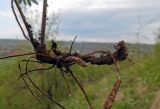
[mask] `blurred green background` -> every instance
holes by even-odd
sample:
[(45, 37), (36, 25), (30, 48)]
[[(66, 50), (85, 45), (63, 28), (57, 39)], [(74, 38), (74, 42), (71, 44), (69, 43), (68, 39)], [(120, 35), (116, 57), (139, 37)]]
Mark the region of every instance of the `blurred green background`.
[[(140, 44), (137, 49), (137, 44), (127, 44), (129, 48), (130, 57), (134, 62), (127, 61), (119, 62), (121, 75), (122, 79), (122, 83), (120, 89), (118, 93), (112, 109), (158, 109), (157, 106), (160, 106), (159, 102), (160, 96), (160, 75), (159, 70), (160, 66), (160, 45), (158, 42), (154, 45), (143, 45), (144, 47)], [(39, 103), (31, 94), (26, 87), (22, 80), (23, 79), (18, 80), (19, 75), (18, 66), (17, 64), (19, 60), (24, 59), (28, 59), (28, 56), (17, 58), (12, 58), (0, 60), (0, 109), (60, 109), (56, 105), (52, 104), (50, 100), (49, 100), (39, 92), (30, 84), (29, 84), (34, 93), (40, 97), (44, 104)], [(83, 68), (77, 65), (72, 66), (72, 70), (84, 87), (87, 93), (90, 100), (96, 109), (102, 109), (103, 104), (106, 98), (109, 94), (116, 79), (115, 72), (115, 65), (104, 65), (100, 66), (94, 65), (90, 65), (85, 68)], [(29, 75), (37, 85), (41, 88), (46, 91), (50, 88), (52, 93), (52, 97), (61, 104), (68, 109), (86, 109), (88, 106), (81, 91), (73, 79), (69, 74), (65, 74), (68, 81), (71, 87), (72, 96), (69, 96), (67, 86), (61, 74), (58, 69), (55, 68), (50, 70), (35, 72)], [(3, 50), (5, 50), (1, 56), (11, 55), (17, 53), (28, 52), (32, 49), (27, 42), (19, 40), (20, 41), (12, 40), (1, 40), (2, 42), (7, 41), (4, 43), (0, 43)], [(47, 67), (49, 65), (34, 63), (29, 63), (29, 69), (31, 69)], [(145, 49), (150, 46), (150, 48), (145, 54), (138, 48)], [(60, 47), (58, 48), (64, 50), (67, 48)], [(22, 67), (26, 66), (22, 62)]]

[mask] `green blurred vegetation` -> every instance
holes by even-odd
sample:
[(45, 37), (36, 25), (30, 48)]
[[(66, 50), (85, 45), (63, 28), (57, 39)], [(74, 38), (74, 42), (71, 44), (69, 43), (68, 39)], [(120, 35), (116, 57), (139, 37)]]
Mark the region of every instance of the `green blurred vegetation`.
[[(153, 51), (140, 57), (136, 55), (130, 56), (130, 58), (135, 60), (135, 63), (127, 61), (119, 62), (122, 80), (122, 83), (115, 102), (112, 109), (150, 109), (150, 108), (157, 93), (160, 89), (160, 75), (159, 71), (160, 67), (160, 44), (156, 44)], [(10, 59), (0, 60), (0, 109), (47, 109), (46, 105), (51, 102), (40, 93), (30, 84), (31, 87), (36, 94), (43, 100), (45, 105), (43, 105), (36, 100), (30, 93), (27, 89), (22, 80), (22, 79), (18, 80), (19, 74), (17, 62), (22, 59), (27, 59), (29, 57), (14, 58)], [(90, 65), (85, 68), (83, 68), (77, 65), (73, 65), (72, 69), (74, 73), (82, 83), (92, 103), (96, 109), (102, 109), (103, 104), (107, 96), (110, 92), (115, 81), (116, 81), (115, 70), (115, 66), (113, 65), (109, 66), (105, 65), (101, 66), (94, 65)], [(68, 90), (65, 81), (57, 68), (51, 70), (45, 71), (36, 72), (31, 74), (30, 75), (36, 84), (42, 89), (47, 90), (48, 86), (52, 86), (52, 90), (53, 98), (55, 99), (65, 107), (68, 109), (87, 109), (88, 106), (86, 102), (82, 93), (69, 74), (65, 74), (71, 86), (72, 96), (68, 96)], [(29, 69), (41, 68), (42, 67), (47, 67), (48, 65), (33, 63), (29, 63)], [(58, 109), (60, 108), (52, 104), (52, 109)], [(28, 48), (23, 50), (27, 51)], [(22, 66), (25, 67), (24, 63)]]

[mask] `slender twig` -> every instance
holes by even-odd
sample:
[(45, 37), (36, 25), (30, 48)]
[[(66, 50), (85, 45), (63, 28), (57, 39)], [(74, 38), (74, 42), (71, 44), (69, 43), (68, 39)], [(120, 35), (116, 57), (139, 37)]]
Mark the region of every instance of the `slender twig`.
[(71, 89), (66, 77), (65, 76), (64, 72), (60, 67), (60, 71), (67, 85), (68, 89), (69, 96), (71, 96)]
[[(63, 109), (65, 109), (65, 108), (53, 99), (41, 89), (36, 85), (28, 75), (27, 73), (26, 75), (28, 79), (35, 88), (43, 94), (54, 103), (58, 106)], [(26, 68), (25, 66), (26, 73), (28, 68), (28, 63), (29, 61), (26, 62)], [(30, 58), (29, 57), (29, 59), (30, 59)]]
[(83, 43), (81, 51), (82, 54), (85, 46), (84, 45), (84, 43)]
[(114, 57), (110, 51), (108, 51), (109, 54), (112, 58), (114, 62), (116, 67), (116, 71), (118, 74), (118, 78), (112, 89), (112, 90), (107, 99), (105, 102), (104, 107), (104, 109), (111, 109), (113, 103), (115, 99), (119, 88), (121, 83), (120, 73), (119, 66), (117, 61)]
[(36, 85), (28, 75), (27, 76), (28, 79), (34, 87), (43, 94), (50, 100), (58, 106), (63, 109), (67, 109), (65, 108), (60, 104), (54, 100), (47, 94)]
[[(27, 60), (23, 60), (25, 59), (19, 61), (26, 62), (28, 61), (31, 62), (39, 63), (39, 61)], [(25, 71), (23, 74), (22, 72), (18, 78), (18, 80), (22, 77), (26, 75), (27, 73)], [(37, 69), (34, 69), (34, 71), (37, 71)], [(27, 72), (29, 71), (27, 70), (26, 70)], [(26, 69), (26, 68), (25, 67), (25, 69)]]
[(78, 36), (76, 36), (73, 41), (70, 48), (69, 54), (71, 54), (73, 46), (74, 43), (77, 37)]
[(78, 85), (82, 92), (85, 97), (86, 100), (90, 108), (91, 109), (93, 109), (93, 107), (90, 101), (89, 100), (89, 99), (83, 87), (77, 78), (69, 68), (67, 68), (69, 72), (75, 81)]
[(39, 71), (48, 70), (54, 67), (56, 65), (53, 65), (50, 67), (37, 69), (29, 70), (26, 72), (20, 75), (18, 79), (27, 74), (31, 73), (32, 72)]
[(114, 57), (110, 51), (108, 51), (108, 52), (112, 58), (114, 62), (116, 67), (116, 71), (118, 74), (118, 79), (121, 80), (120, 72), (119, 65), (117, 61)]
[(26, 20), (26, 19), (23, 13), (19, 4), (17, 0), (14, 0), (14, 1), (19, 12), (23, 22), (25, 26), (29, 36), (30, 40), (33, 45), (34, 42), (33, 34), (31, 28), (31, 27)]
[[(41, 100), (33, 93), (31, 89), (27, 83), (27, 82), (24, 77), (23, 75), (22, 78), (26, 86), (34, 98), (40, 102), (42, 104), (43, 104)], [(22, 74), (20, 62), (24, 61), (28, 61), (26, 60), (21, 60), (18, 62), (18, 66), (20, 74), (21, 75)]]
[(21, 23), (20, 25), (20, 21), (19, 21), (16, 13), (14, 7), (13, 0), (11, 0), (11, 7), (16, 20), (21, 30), (24, 37), (29, 41), (31, 40), (26, 36), (26, 35), (23, 29)]
[(46, 54), (41, 53), (37, 53), (31, 52), (32, 53), (27, 53), (21, 54), (11, 55), (3, 57), (0, 57), (0, 59), (12, 58), (13, 57), (18, 57), (30, 55), (36, 54), (42, 56), (50, 58), (50, 56)]
[(48, 3), (47, 5), (47, 0), (43, 0), (43, 10), (42, 17), (41, 30), (41, 44), (44, 45), (45, 39), (45, 35), (46, 23), (47, 17), (46, 19), (47, 15), (47, 7)]
[(25, 53), (23, 54), (11, 55), (10, 56), (0, 57), (0, 59), (12, 58), (13, 57), (18, 57), (30, 55), (37, 54), (35, 53)]

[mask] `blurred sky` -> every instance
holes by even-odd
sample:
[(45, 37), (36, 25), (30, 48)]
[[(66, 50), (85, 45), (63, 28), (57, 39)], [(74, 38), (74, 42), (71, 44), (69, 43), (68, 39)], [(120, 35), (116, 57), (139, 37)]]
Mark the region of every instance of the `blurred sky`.
[[(116, 42), (120, 40), (124, 40), (130, 42), (137, 42), (137, 33), (139, 30), (139, 41), (142, 43), (155, 43), (155, 34), (160, 26), (160, 0), (49, 0), (49, 10), (60, 13), (60, 19), (61, 21), (59, 25), (59, 36), (57, 36), (57, 39), (64, 40), (73, 40), (74, 36), (78, 36), (78, 41), (90, 41), (111, 42)], [(18, 38), (19, 39), (23, 38), (23, 37), (19, 28), (12, 13), (10, 6), (10, 0), (1, 0), (0, 7), (0, 38), (9, 38), (14, 39)], [(33, 4), (33, 8), (37, 8)]]

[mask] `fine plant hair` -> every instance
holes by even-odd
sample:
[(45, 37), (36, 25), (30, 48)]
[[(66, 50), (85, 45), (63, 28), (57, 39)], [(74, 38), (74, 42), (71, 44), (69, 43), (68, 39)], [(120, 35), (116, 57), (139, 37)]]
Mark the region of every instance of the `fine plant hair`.
[[(20, 60), (18, 63), (18, 66), (20, 74), (19, 79), (22, 78), (26, 86), (32, 95), (37, 100), (41, 103), (43, 104), (43, 102), (32, 90), (28, 84), (27, 81), (35, 87), (35, 89), (41, 93), (60, 108), (63, 109), (67, 109), (67, 108), (63, 106), (52, 98), (52, 97), (43, 90), (36, 85), (30, 77), (30, 74), (35, 72), (36, 71), (43, 71), (55, 68), (55, 67), (59, 69), (61, 73), (63, 78), (65, 79), (68, 89), (69, 93), (71, 93), (70, 85), (69, 84), (65, 76), (66, 73), (70, 74), (73, 79), (79, 87), (81, 89), (87, 104), (88, 102), (89, 109), (94, 109), (93, 105), (92, 104), (89, 99), (85, 90), (78, 79), (75, 75), (71, 68), (72, 65), (77, 64), (82, 67), (86, 67), (89, 65), (87, 64), (96, 65), (110, 65), (115, 64), (116, 74), (117, 79), (115, 85), (113, 85), (113, 89), (109, 95), (106, 99), (104, 103), (103, 109), (111, 109), (113, 103), (121, 83), (120, 72), (118, 61), (122, 61), (127, 59), (129, 54), (128, 51), (126, 43), (123, 41), (118, 42), (114, 47), (116, 51), (112, 52), (108, 51), (110, 50), (98, 50), (85, 53), (78, 53), (76, 52), (72, 53), (72, 51), (73, 45), (77, 36), (76, 36), (71, 45), (69, 52), (63, 52), (57, 49), (57, 43), (53, 40), (50, 48), (47, 48), (45, 39), (46, 33), (47, 8), (47, 0), (43, 0), (42, 20), (41, 25), (41, 33), (38, 38), (34, 36), (32, 29), (32, 25), (30, 25), (27, 21), (18, 1), (16, 0), (11, 0), (11, 7), (13, 11), (13, 13), (25, 39), (29, 41), (32, 45), (34, 52), (30, 53), (17, 54), (17, 55), (2, 57), (0, 59), (4, 59), (9, 58), (29, 55), (31, 56), (27, 59)], [(30, 63), (45, 64), (52, 65), (49, 67), (30, 70), (28, 70), (28, 66)], [(22, 25), (17, 16), (17, 13), (19, 13), (22, 20)], [(25, 65), (25, 70), (23, 73), (21, 66), (23, 62)], [(15, 9), (15, 5), (18, 11), (16, 13)]]

